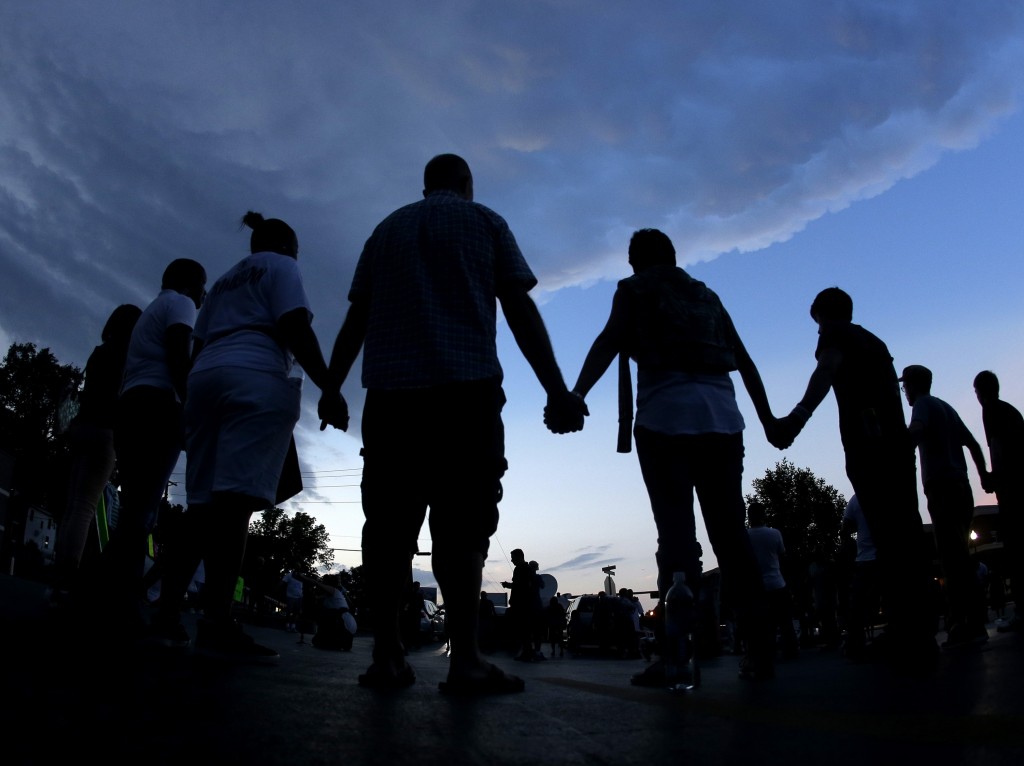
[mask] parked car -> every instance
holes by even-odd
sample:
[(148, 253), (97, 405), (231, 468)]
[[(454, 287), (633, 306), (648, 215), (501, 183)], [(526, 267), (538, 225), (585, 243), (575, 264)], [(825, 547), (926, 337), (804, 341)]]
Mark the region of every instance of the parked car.
[(420, 627), (421, 639), (426, 643), (439, 641), (444, 639), (446, 635), (445, 614), (443, 606), (439, 606), (432, 601), (424, 600), (421, 612)]
[(633, 607), (615, 596), (589, 595), (580, 596), (571, 601), (568, 615), (567, 638), (567, 648), (575, 655), (589, 650), (620, 656), (631, 656), (639, 653), (639, 636), (634, 630), (632, 618)]

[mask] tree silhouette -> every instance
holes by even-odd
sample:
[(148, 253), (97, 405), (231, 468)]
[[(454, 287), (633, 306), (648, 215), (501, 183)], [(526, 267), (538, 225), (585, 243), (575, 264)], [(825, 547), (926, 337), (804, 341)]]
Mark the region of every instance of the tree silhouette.
[(258, 557), (262, 557), (282, 573), (288, 568), (293, 567), (307, 574), (314, 574), (320, 566), (329, 565), (333, 560), (333, 552), (329, 545), (329, 536), (324, 526), (316, 523), (315, 518), (300, 511), (290, 517), (282, 508), (274, 507), (263, 512), (250, 523), (246, 563), (255, 562)]
[(0, 559), (7, 562), (22, 536), (30, 506), (44, 506), (58, 515), (63, 509), (68, 467), (66, 458), (67, 452), (59, 427), (59, 411), (61, 403), (72, 392), (77, 392), (83, 380), (83, 371), (72, 365), (62, 365), (47, 347), (38, 351), (33, 343), (12, 343), (0, 364), (0, 449), (10, 456), (3, 463), (11, 465), (10, 484), (2, 489), (13, 491), (11, 497), (0, 502), (0, 524), (4, 525), (0, 539)]
[(805, 468), (798, 468), (784, 458), (761, 477), (752, 481), (754, 492), (746, 496), (747, 503), (758, 502), (765, 508), (767, 523), (782, 533), (786, 550), (783, 575), (794, 588), (806, 578), (809, 565), (816, 555), (828, 561), (837, 561), (840, 548), (840, 528), (846, 500), (835, 488)]

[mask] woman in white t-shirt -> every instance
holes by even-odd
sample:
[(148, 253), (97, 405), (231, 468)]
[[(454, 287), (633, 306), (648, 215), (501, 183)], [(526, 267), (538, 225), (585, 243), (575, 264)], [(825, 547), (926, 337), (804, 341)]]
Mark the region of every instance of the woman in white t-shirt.
[(121, 499), (117, 519), (101, 558), (98, 577), (85, 577), (86, 603), (96, 600), (96, 606), (111, 610), (106, 619), (109, 628), (128, 637), (144, 628), (139, 608), (142, 591), (147, 536), (156, 523), (162, 497), (182, 449), (184, 437), (182, 410), (190, 361), (192, 329), (205, 294), (206, 272), (199, 262), (183, 258), (172, 261), (163, 272), (160, 292), (141, 314), (131, 331), (114, 428), (114, 443)]
[[(300, 409), (301, 379), (289, 375), (296, 360), (321, 391), (334, 391), (321, 416), (333, 425), (347, 425), (347, 411), (336, 386), (327, 385), (328, 371), (311, 324), (312, 315), (297, 263), (298, 241), (294, 231), (283, 221), (248, 212), (242, 223), (252, 229), (249, 255), (237, 263), (215, 282), (195, 326), (193, 365), (188, 381), (189, 396), (185, 411), (186, 430), (188, 517), (194, 549), (183, 551), (184, 562), (167, 575), (177, 578), (200, 558), (206, 561), (205, 619), (201, 621), (195, 645), (208, 653), (241, 659), (274, 659), (277, 652), (254, 643), (231, 618), (231, 606), (244, 554), (251, 514), (278, 503), (278, 485)], [(165, 599), (154, 629), (170, 638), (180, 634), (179, 603)], [(176, 586), (167, 592), (184, 591)]]

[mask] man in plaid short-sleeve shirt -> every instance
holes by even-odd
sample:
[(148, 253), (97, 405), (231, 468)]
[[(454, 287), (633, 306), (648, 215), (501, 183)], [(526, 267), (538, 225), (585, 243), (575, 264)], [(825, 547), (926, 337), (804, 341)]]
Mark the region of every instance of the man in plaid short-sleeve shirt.
[(587, 407), (567, 390), (540, 315), (528, 292), (537, 282), (504, 219), (473, 200), (472, 174), (464, 159), (447, 153), (431, 159), (424, 171), (424, 199), (396, 210), (378, 225), (362, 250), (349, 294), (350, 308), (335, 343), (330, 368), (340, 388), (361, 348), (363, 352), (362, 384), (367, 390), (363, 419), (363, 560), (375, 615), (373, 663), (359, 678), (360, 685), (391, 688), (409, 685), (416, 680), (401, 643), (398, 619), (402, 589), (411, 579), (411, 559), (417, 551), (417, 537), (429, 506), (433, 572), (444, 595), (452, 650), (448, 678), (441, 691), (472, 694), (522, 691), (524, 683), (485, 661), (479, 652), (477, 622), (482, 569), (497, 522), (501, 475), (505, 472), (502, 373), (496, 350), (497, 305), (499, 301), (510, 329), (548, 396), (548, 419), (558, 433), (581, 430)]

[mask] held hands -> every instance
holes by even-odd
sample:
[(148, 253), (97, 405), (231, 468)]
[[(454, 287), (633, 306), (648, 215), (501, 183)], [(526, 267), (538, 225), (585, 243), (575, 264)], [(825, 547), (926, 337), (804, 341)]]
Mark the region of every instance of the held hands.
[(321, 419), (320, 430), (325, 431), (328, 425), (343, 431), (347, 431), (349, 424), (349, 414), (347, 404), (339, 391), (324, 391), (318, 403), (318, 415)]
[(982, 488), (986, 493), (993, 493), (995, 490), (995, 484), (993, 480), (993, 476), (991, 471), (985, 471), (980, 474), (980, 480)]
[(547, 404), (544, 409), (544, 424), (552, 433), (561, 434), (576, 432), (582, 430), (584, 425), (584, 418), (589, 415), (589, 411), (581, 395), (567, 391), (548, 396)]
[(796, 437), (805, 425), (806, 421), (798, 416), (791, 414), (781, 418), (777, 418), (765, 424), (765, 433), (769, 443), (781, 450), (786, 449), (792, 445)]

